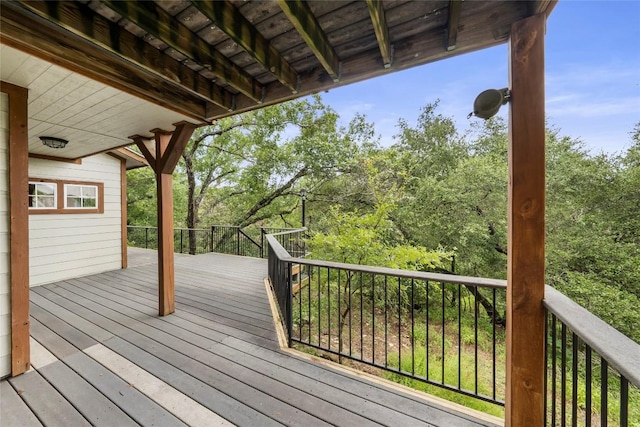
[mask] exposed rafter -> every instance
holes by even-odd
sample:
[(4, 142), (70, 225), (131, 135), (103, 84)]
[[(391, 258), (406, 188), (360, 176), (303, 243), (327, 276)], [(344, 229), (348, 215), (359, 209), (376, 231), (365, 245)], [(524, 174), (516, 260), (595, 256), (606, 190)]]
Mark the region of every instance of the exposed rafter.
[(321, 63), (327, 72), (337, 83), (340, 77), (340, 61), (326, 34), (321, 27), (307, 3), (300, 0), (278, 0), (280, 7)]
[[(88, 44), (97, 43), (110, 52), (135, 63), (168, 81), (178, 84), (204, 101), (213, 103), (221, 108), (208, 107), (207, 110), (221, 112), (220, 108), (232, 111), (234, 104), (233, 95), (189, 68), (153, 47), (109, 20), (96, 13), (86, 5), (74, 2), (61, 2), (57, 3), (42, 1), (19, 1), (21, 6), (66, 29), (82, 37), (86, 42), (81, 50), (85, 52), (97, 51)], [(50, 48), (43, 46), (53, 42), (54, 37), (66, 42), (52, 44), (60, 44), (59, 49), (72, 43), (80, 45), (77, 41), (68, 41), (68, 36), (50, 28), (44, 29), (40, 24), (27, 29), (33, 33), (46, 34), (46, 37), (34, 37), (34, 41), (41, 43), (46, 51)], [(108, 67), (112, 67), (115, 73), (122, 73), (122, 66), (114, 65), (116, 61), (96, 53), (90, 67), (107, 74)], [(26, 21), (19, 7), (15, 7), (10, 3), (3, 3), (2, 21), (10, 19), (16, 11), (16, 21)], [(143, 88), (146, 82), (135, 81), (131, 83), (132, 88)], [(203, 118), (205, 113), (198, 113), (199, 118)], [(3, 33), (12, 29), (6, 28)], [(50, 52), (55, 55), (55, 49)], [(132, 78), (136, 73), (130, 73)], [(60, 55), (63, 59), (66, 55)]]
[(261, 102), (264, 96), (262, 85), (246, 72), (209, 44), (174, 17), (162, 9), (155, 2), (141, 1), (125, 1), (103, 0), (103, 3), (126, 19), (160, 40), (183, 54), (196, 63), (204, 67), (233, 87), (255, 101)]
[(193, 5), (215, 24), (219, 29), (225, 33), (277, 78), (280, 82), (296, 93), (298, 89), (298, 76), (296, 72), (291, 66), (271, 44), (256, 29), (239, 11), (234, 5), (227, 1), (214, 1), (210, 2), (192, 1)]
[(460, 23), (460, 15), (462, 4), (462, 0), (449, 0), (448, 14), (447, 29), (445, 35), (445, 46), (447, 51), (451, 51), (455, 49), (457, 40), (459, 23)]
[[(81, 74), (195, 119), (204, 120), (206, 112), (219, 114), (228, 111), (205, 101), (202, 96), (198, 97), (186, 88), (194, 84), (194, 80), (171, 78), (142, 71), (142, 67), (121, 59), (128, 55), (132, 58), (142, 57), (149, 61), (155, 61), (155, 57), (145, 55), (150, 48), (157, 51), (144, 43), (131, 49), (124, 49), (120, 52), (108, 51), (83, 37), (75, 37), (61, 27), (59, 21), (55, 24), (40, 19), (31, 12), (42, 8), (46, 11), (47, 4), (43, 1), (28, 3), (36, 9), (27, 10), (13, 2), (2, 2), (2, 13), (0, 13), (0, 40), (4, 43), (56, 64), (61, 65)], [(77, 3), (65, 2), (61, 7), (60, 19), (66, 22), (71, 21), (80, 26), (81, 21)], [(99, 20), (101, 26), (94, 31), (95, 40), (101, 40), (108, 37), (110, 26)], [(93, 22), (91, 16), (87, 15), (88, 22)], [(53, 20), (44, 15), (47, 20)]]
[(368, 5), (371, 18), (383, 61), (384, 67), (389, 68), (392, 63), (392, 50), (385, 13), (381, 0), (367, 0), (367, 5)]

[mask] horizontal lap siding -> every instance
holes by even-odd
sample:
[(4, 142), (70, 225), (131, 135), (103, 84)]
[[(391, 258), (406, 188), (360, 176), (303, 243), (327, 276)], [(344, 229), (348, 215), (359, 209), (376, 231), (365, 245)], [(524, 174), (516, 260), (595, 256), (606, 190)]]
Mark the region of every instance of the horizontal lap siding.
[(8, 151), (8, 96), (4, 93), (0, 93), (0, 378), (7, 376), (11, 373), (11, 326), (10, 303), (10, 264), (9, 241), (9, 190)]
[(82, 160), (81, 165), (37, 159), (29, 159), (29, 177), (75, 181), (100, 182), (104, 184), (104, 214), (34, 214), (29, 217), (30, 280), (32, 286), (121, 268), (121, 228), (120, 161), (108, 155), (96, 155)]

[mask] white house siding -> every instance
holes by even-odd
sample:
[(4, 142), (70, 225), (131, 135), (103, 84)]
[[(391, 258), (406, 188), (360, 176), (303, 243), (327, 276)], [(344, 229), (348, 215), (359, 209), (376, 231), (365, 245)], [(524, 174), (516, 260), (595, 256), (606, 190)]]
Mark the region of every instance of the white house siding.
[(82, 160), (82, 165), (69, 163), (29, 158), (29, 177), (76, 181), (99, 182), (104, 183), (104, 214), (29, 214), (30, 286), (34, 286), (121, 268), (121, 194), (120, 161), (108, 155), (100, 154)]
[(0, 378), (8, 376), (11, 370), (11, 334), (10, 299), (10, 270), (9, 237), (9, 182), (8, 159), (8, 96), (0, 91)]

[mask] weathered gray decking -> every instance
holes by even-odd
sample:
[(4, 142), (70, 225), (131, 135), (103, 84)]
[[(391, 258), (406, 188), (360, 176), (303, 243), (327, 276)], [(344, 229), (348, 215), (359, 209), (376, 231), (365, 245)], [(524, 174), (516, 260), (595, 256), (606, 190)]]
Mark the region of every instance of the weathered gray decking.
[[(163, 426), (184, 425), (184, 420), (195, 420), (201, 408), (200, 425), (223, 425), (227, 422), (249, 426), (293, 425), (306, 426), (326, 425), (363, 426), (379, 424), (393, 426), (486, 426), (493, 425), (420, 398), (279, 350), (268, 300), (263, 283), (267, 268), (264, 260), (211, 254), (192, 257), (176, 256), (176, 313), (163, 318), (157, 317), (156, 264), (144, 254), (130, 260), (130, 268), (33, 288), (31, 294), (31, 337), (54, 355), (43, 362), (42, 356), (33, 359), (37, 369), (12, 379), (0, 382), (1, 407), (0, 422), (1, 427), (38, 425), (57, 426), (105, 425), (121, 426), (134, 425)], [(108, 354), (133, 363), (127, 370), (138, 369), (140, 382), (115, 373), (99, 362), (98, 354)], [(162, 385), (143, 388), (145, 375)], [(176, 399), (176, 394), (190, 401), (190, 406)]]

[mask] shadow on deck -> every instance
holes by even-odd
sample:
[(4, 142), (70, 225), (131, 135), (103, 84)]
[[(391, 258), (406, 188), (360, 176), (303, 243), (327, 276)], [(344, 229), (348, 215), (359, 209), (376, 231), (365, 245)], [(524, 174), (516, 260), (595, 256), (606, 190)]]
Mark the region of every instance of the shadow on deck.
[(267, 267), (266, 260), (214, 254), (176, 257), (176, 313), (163, 318), (157, 316), (157, 270), (154, 251), (133, 250), (129, 268), (32, 288), (31, 293), (32, 363), (36, 369), (0, 384), (1, 401), (0, 422), (1, 426), (155, 425), (241, 425), (252, 426), (289, 425), (309, 426), (324, 425), (364, 426), (371, 425), (409, 426), (495, 426), (489, 422), (410, 393), (280, 350), (263, 280)]

